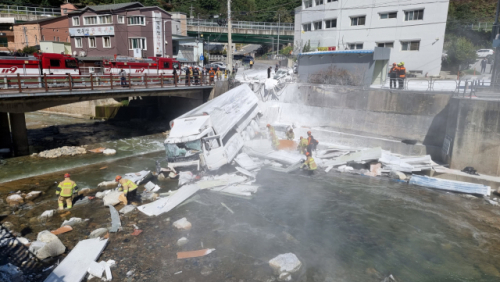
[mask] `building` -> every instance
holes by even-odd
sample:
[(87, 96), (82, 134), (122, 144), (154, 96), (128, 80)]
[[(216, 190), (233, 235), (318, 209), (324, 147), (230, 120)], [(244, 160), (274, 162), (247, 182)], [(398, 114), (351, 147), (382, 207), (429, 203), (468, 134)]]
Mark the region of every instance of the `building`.
[(72, 11), (68, 10), (69, 30), (71, 45), (74, 55), (82, 57), (105, 58), (112, 58), (114, 55), (145, 58), (154, 56), (173, 57), (171, 39), (172, 35), (171, 24), (171, 15), (157, 6), (145, 7), (139, 2), (126, 3), (92, 6)]
[(14, 37), (14, 50), (22, 49), (28, 46), (34, 46), (39, 45), (41, 41), (69, 42), (68, 24), (68, 20), (67, 16), (61, 16), (57, 17), (52, 17), (44, 19), (25, 22), (21, 23), (17, 23), (13, 25)]
[(14, 51), (14, 37), (13, 26), (16, 20), (12, 17), (6, 18), (0, 17), (0, 52), (7, 52)]
[(172, 34), (184, 36), (187, 36), (187, 16), (185, 13), (179, 12), (172, 12), (172, 20), (173, 18), (172, 25)]
[(45, 41), (41, 41), (40, 44), (40, 51), (44, 53), (51, 53), (62, 54), (71, 55), (72, 53), (71, 49), (71, 45), (69, 42), (65, 42)]
[(320, 51), (365, 49), (372, 50), (376, 47), (392, 48), (390, 62), (405, 62), (406, 69), (412, 73), (424, 75), (439, 75), (441, 68), (441, 60), (449, 1), (442, 1), (422, 0), (417, 2), (384, 0), (377, 1), (365, 0), (352, 1), (342, 0), (303, 0), (302, 7), (296, 8), (294, 41), (296, 46), (295, 53), (301, 53), (304, 46), (310, 43), (311, 49)]

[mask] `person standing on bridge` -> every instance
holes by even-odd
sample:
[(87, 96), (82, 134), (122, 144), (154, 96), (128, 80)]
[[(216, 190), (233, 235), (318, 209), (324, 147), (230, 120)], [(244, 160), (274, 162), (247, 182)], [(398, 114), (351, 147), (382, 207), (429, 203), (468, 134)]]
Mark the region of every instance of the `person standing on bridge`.
[(220, 79), (221, 81), (222, 75), (222, 73), (219, 67), (217, 67), (217, 69), (216, 74), (218, 82)]
[(268, 75), (268, 79), (271, 78), (271, 74), (272, 68), (270, 65), (269, 68), (267, 70)]
[(482, 59), (480, 65), (481, 63), (481, 73), (485, 73), (487, 64), (487, 62), (486, 58), (484, 58)]
[[(122, 87), (126, 87), (127, 86), (126, 79), (126, 73), (122, 67), (119, 73), (120, 77), (120, 82)], [(112, 84), (112, 81), (111, 82)]]
[(70, 179), (70, 174), (67, 172), (64, 176), (65, 179), (61, 182), (59, 184), (56, 189), (56, 195), (58, 195), (58, 209), (63, 211), (64, 207), (64, 202), (66, 202), (67, 209), (71, 209), (72, 208), (73, 200), (73, 194), (77, 192), (78, 188), (75, 182)]
[(399, 69), (398, 73), (399, 75), (399, 89), (404, 89), (404, 85), (406, 77), (406, 68), (404, 66), (404, 62), (402, 62), (398, 65)]
[(215, 72), (211, 66), (210, 69), (208, 73), (209, 77), (209, 83), (210, 85), (214, 83)]
[(195, 80), (195, 85), (198, 85), (199, 83), (199, 71), (198, 67), (195, 67), (193, 71), (194, 76)]
[(389, 72), (390, 82), (390, 89), (395, 88), (397, 88), (396, 83), (397, 77), (399, 72), (399, 68), (396, 63), (393, 63), (393, 65)]

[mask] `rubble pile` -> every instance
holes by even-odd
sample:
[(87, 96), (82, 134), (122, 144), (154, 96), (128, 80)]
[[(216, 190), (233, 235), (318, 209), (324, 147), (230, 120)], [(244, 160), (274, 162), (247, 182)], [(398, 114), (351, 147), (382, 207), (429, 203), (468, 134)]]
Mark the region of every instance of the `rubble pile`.
[(82, 147), (72, 146), (64, 146), (64, 147), (43, 151), (38, 154), (39, 157), (46, 158), (57, 158), (63, 156), (72, 156), (85, 154), (87, 153), (86, 149)]

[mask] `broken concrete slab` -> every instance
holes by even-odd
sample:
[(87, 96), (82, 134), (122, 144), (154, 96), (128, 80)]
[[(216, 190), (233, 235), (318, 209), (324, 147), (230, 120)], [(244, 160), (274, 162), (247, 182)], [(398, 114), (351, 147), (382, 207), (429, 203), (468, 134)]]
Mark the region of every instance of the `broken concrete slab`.
[(122, 214), (127, 214), (135, 210), (136, 208), (136, 206), (132, 205), (127, 205), (125, 206), (121, 209), (120, 209), (119, 213)]
[[(110, 268), (115, 265), (115, 262), (111, 260), (110, 260), (109, 261), (104, 263), (105, 271), (106, 278), (102, 278), (102, 280), (107, 281), (112, 281), (112, 273)], [(111, 264), (110, 265), (110, 261), (113, 263)], [(101, 263), (103, 263), (102, 261)]]
[(33, 242), (30, 247), (30, 251), (31, 251), (40, 259), (45, 259), (51, 257), (57, 256), (65, 252), (66, 248), (56, 235), (52, 234), (47, 230), (40, 232), (37, 236), (37, 241)]
[(389, 175), (392, 179), (404, 180), (408, 179), (407, 178), (406, 174), (403, 173), (399, 171), (393, 170), (392, 169)]
[(251, 178), (256, 178), (256, 174), (249, 171), (241, 167), (236, 167), (236, 170), (242, 174), (247, 176)]
[(69, 220), (65, 220), (61, 225), (61, 227), (65, 226), (66, 225), (72, 226), (73, 228), (73, 226), (82, 222), (84, 221), (80, 218), (74, 217), (70, 218)]
[(95, 238), (80, 241), (68, 255), (54, 270), (45, 280), (45, 282), (79, 282), (83, 280), (91, 263), (97, 259), (108, 243), (108, 239), (102, 240)]
[(430, 177), (425, 176), (413, 175), (410, 179), (409, 184), (426, 187), (449, 191), (464, 193), (472, 194), (476, 194), (486, 196), (491, 196), (491, 187), (480, 184), (476, 184), (465, 182), (456, 181), (441, 179)]
[(271, 160), (290, 165), (294, 164), (306, 158), (302, 155), (297, 152), (292, 153), (288, 151), (276, 151), (271, 147), (271, 143), (267, 140), (252, 140), (245, 142), (243, 151), (250, 156), (258, 157), (258, 158)]
[(190, 230), (192, 226), (192, 224), (184, 217), (174, 222), (173, 225), (175, 227), (178, 229), (185, 230)]
[(118, 186), (118, 182), (114, 181), (104, 181), (100, 183), (96, 186), (99, 188), (114, 188)]
[(195, 179), (195, 175), (193, 175), (193, 173), (189, 171), (180, 171), (178, 175), (179, 175), (179, 180), (178, 185), (179, 187), (191, 182)]
[(299, 161), (294, 164), (292, 164), (285, 168), (275, 166), (271, 165), (273, 166), (268, 167), (268, 169), (280, 172), (286, 173), (290, 173), (299, 169), (302, 163), (304, 163), (301, 161), (303, 160)]
[(372, 160), (377, 160), (381, 158), (382, 153), (382, 149), (379, 147), (376, 148), (373, 148), (352, 153), (335, 158), (331, 160), (326, 160), (323, 165), (327, 167), (327, 168), (337, 166), (343, 165), (347, 163), (352, 161), (356, 162)]
[(150, 177), (151, 177), (151, 173), (152, 172), (148, 171), (143, 170), (145, 171), (141, 171), (134, 173), (129, 173), (125, 174), (124, 178), (126, 178), (130, 180), (139, 185), (140, 184)]
[(216, 250), (214, 249), (202, 249), (202, 250), (183, 252), (177, 252), (177, 259), (182, 259), (199, 257), (207, 255)]
[(293, 273), (299, 270), (302, 264), (294, 253), (285, 253), (285, 254), (281, 254), (274, 258), (269, 261), (269, 264), (276, 274), (279, 275), (285, 272), (292, 273)]
[(252, 160), (246, 153), (240, 153), (234, 159), (236, 163), (245, 169), (250, 171), (255, 169), (259, 168), (259, 165)]
[(91, 261), (88, 269), (87, 270), (89, 274), (95, 277), (102, 278), (102, 275), (105, 269), (104, 265), (100, 263), (94, 262), (96, 261)]
[(160, 190), (160, 186), (153, 184), (155, 183), (149, 182), (144, 186), (145, 190), (145, 191), (150, 192), (158, 192), (156, 191)]
[(53, 210), (47, 210), (43, 212), (38, 218), (40, 221), (45, 220), (49, 218), (53, 217), (55, 211)]
[(197, 185), (192, 184), (190, 185), (186, 185), (178, 189), (176, 193), (166, 198), (162, 198), (151, 203), (143, 205), (138, 207), (138, 210), (144, 213), (149, 216), (158, 215), (165, 213), (171, 210), (196, 193), (200, 189)]
[(256, 193), (259, 187), (260, 186), (253, 185), (239, 184), (235, 184), (237, 185), (232, 185), (221, 187), (215, 187), (208, 190), (212, 191), (229, 194), (240, 196), (251, 197), (253, 193)]
[(123, 195), (123, 192), (119, 191), (112, 191), (108, 193), (103, 197), (103, 204), (106, 206), (111, 205), (113, 206), (118, 204), (121, 202), (123, 202), (123, 198), (119, 197)]
[(108, 205), (108, 208), (109, 206), (112, 221), (112, 225), (109, 231), (115, 233), (113, 232), (118, 232), (119, 229), (121, 229), (121, 223), (119, 215), (117, 211), (112, 205)]
[(35, 199), (40, 196), (42, 192), (40, 191), (32, 191), (28, 193), (24, 199), (27, 201), (31, 201)]
[(98, 238), (105, 235), (107, 232), (108, 234), (108, 229), (106, 228), (99, 228), (95, 230), (90, 233), (89, 238)]

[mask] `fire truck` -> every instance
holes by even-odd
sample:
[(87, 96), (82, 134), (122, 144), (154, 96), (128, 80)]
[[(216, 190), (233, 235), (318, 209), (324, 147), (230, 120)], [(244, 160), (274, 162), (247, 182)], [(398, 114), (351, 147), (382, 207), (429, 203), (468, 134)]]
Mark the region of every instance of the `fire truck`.
[(147, 59), (138, 59), (127, 57), (116, 57), (116, 60), (104, 60), (103, 63), (104, 70), (104, 74), (114, 74), (118, 75), (122, 68), (126, 73), (135, 74), (146, 74), (144, 73), (155, 75), (163, 74), (168, 75), (172, 75), (174, 68), (178, 69), (180, 65), (178, 61), (176, 61), (171, 58), (154, 57), (150, 57)]
[(45, 74), (50, 75), (65, 75), (69, 74), (74, 75), (81, 75), (77, 59), (70, 56), (71, 55), (66, 55), (50, 53), (40, 53), (42, 54), (35, 53), (34, 56), (24, 57), (16, 57), (12, 56), (0, 57), (0, 75), (41, 75)]

